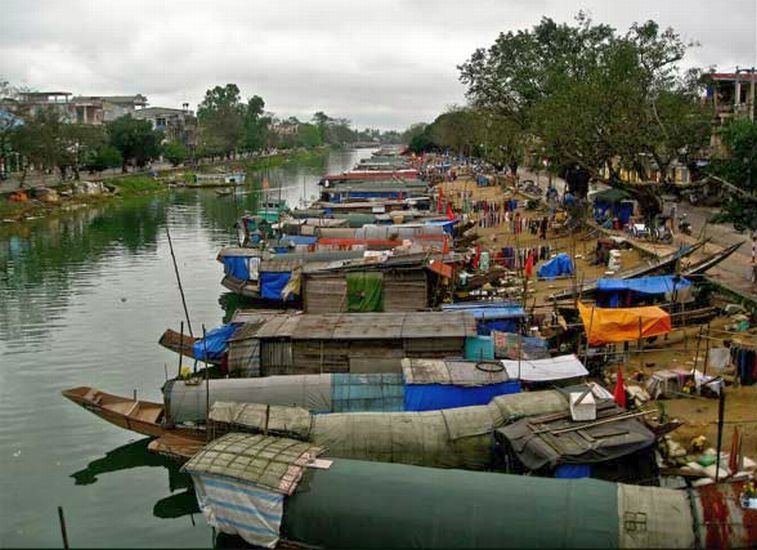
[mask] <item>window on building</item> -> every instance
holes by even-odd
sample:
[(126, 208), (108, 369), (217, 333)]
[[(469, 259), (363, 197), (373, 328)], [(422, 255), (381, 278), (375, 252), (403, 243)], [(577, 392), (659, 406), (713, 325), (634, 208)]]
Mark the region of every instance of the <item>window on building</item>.
[(156, 128), (160, 129), (165, 128), (166, 124), (166, 118), (164, 117), (157, 117), (156, 120)]

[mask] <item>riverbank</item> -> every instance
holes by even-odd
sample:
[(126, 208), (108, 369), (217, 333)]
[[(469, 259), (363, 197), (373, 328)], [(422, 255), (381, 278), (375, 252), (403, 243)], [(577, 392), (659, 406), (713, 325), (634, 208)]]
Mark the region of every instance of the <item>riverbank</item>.
[[(250, 172), (274, 169), (292, 163), (304, 163), (319, 161), (332, 150), (326, 147), (313, 150), (288, 151), (254, 159), (245, 159), (223, 160), (202, 163), (195, 166), (182, 166), (159, 169), (157, 177), (144, 173), (92, 177), (73, 182), (61, 182), (56, 185), (48, 185), (47, 188), (55, 191), (55, 196), (46, 200), (34, 198), (30, 188), (8, 190), (0, 193), (0, 221), (4, 224), (15, 224), (28, 222), (50, 215), (69, 211), (92, 205), (99, 205), (109, 201), (148, 195), (164, 192), (170, 189), (168, 183), (171, 178), (181, 177), (186, 178), (203, 171), (212, 170), (221, 172), (239, 170)], [(80, 184), (85, 181), (103, 182), (105, 188), (104, 192), (82, 189)], [(26, 200), (18, 201), (9, 200), (11, 196), (20, 191), (24, 193)]]

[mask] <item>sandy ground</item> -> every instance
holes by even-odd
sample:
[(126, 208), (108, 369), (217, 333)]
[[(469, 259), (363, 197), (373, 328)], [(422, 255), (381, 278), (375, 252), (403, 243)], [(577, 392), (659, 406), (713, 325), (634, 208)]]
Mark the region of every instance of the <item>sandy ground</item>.
[[(647, 376), (661, 368), (704, 368), (705, 340), (699, 340), (699, 352), (696, 351), (700, 326), (692, 326), (684, 330), (676, 329), (665, 338), (645, 347), (642, 364), (640, 354), (632, 353), (619, 362), (627, 381), (640, 372)], [(557, 252), (565, 252), (575, 256), (576, 277), (543, 282), (534, 278), (529, 281), (529, 295), (526, 305), (529, 309), (535, 305), (537, 312), (551, 309), (548, 298), (553, 293), (580, 283), (593, 281), (605, 274), (606, 268), (589, 264), (596, 245), (596, 238), (587, 238), (585, 234), (559, 237), (548, 231), (547, 240)], [(710, 446), (716, 446), (718, 400), (699, 396), (659, 400), (668, 416), (685, 423), (670, 436), (689, 450), (691, 438), (701, 435), (706, 437)], [(738, 426), (743, 434), (743, 451), (746, 456), (757, 460), (757, 385), (749, 387), (728, 386), (726, 390), (725, 425), (723, 436), (723, 449), (727, 451), (730, 447), (734, 426)], [(504, 246), (528, 246), (542, 244), (537, 235), (526, 233), (515, 237), (505, 225), (491, 228), (476, 228), (475, 232), (481, 237), (482, 248), (493, 251)], [(462, 190), (471, 191), (473, 200), (500, 200), (513, 195), (497, 186), (479, 187), (473, 181), (462, 179), (444, 184), (445, 197), (451, 198), (456, 206), (461, 205), (456, 193)], [(636, 249), (621, 250), (621, 269), (627, 269), (647, 262)], [(732, 338), (732, 335), (715, 332), (723, 329), (730, 320), (720, 317), (711, 323), (712, 336), (719, 339), (709, 341), (712, 347), (722, 346), (722, 338)], [(538, 211), (528, 211), (520, 207), (521, 216), (533, 217), (545, 213), (545, 209)], [(757, 341), (757, 329), (737, 337)], [(674, 248), (663, 246), (649, 252), (664, 254)], [(522, 201), (526, 196), (514, 195)]]

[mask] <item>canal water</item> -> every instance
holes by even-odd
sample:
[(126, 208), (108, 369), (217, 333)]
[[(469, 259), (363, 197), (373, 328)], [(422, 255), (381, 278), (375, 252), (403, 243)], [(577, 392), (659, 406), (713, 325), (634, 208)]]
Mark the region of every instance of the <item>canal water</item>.
[(297, 162), (248, 174), (247, 186), (236, 195), (219, 197), (213, 190), (174, 190), (158, 195), (82, 209), (29, 223), (23, 228), (0, 227), (0, 547), (62, 547), (56, 507), (63, 506), (70, 544), (75, 547), (211, 547), (212, 535), (193, 498), (190, 480), (166, 459), (147, 453), (147, 438), (115, 427), (63, 398), (60, 391), (77, 386), (91, 386), (115, 394), (159, 401), (166, 374), (176, 375), (178, 357), (156, 344), (164, 328), (178, 328), (183, 315), (165, 231), (170, 229), (194, 330), (221, 324), (227, 307), (236, 302), (221, 288), (222, 266), (214, 260), (220, 247), (238, 242), (233, 224), (239, 212), (255, 209), (258, 194), (254, 190), (265, 176), (270, 182), (269, 198), (285, 198), (291, 207), (317, 195), (317, 179), (324, 173), (351, 169), (358, 160), (371, 155), (369, 150), (332, 152), (319, 159)]

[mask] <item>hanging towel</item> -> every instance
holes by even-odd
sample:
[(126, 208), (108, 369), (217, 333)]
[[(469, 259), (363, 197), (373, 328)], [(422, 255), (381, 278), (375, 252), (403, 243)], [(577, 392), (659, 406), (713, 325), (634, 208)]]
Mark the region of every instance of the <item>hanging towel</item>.
[(346, 275), (347, 291), (347, 312), (383, 312), (383, 273), (349, 273)]

